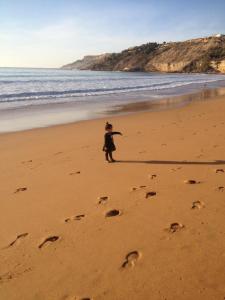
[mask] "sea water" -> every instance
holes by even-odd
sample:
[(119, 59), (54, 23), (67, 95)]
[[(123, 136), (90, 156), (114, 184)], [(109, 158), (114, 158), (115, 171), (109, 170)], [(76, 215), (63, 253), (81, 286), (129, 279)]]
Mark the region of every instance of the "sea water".
[(103, 116), (107, 110), (111, 110), (115, 106), (122, 105), (126, 103), (144, 101), (158, 101), (163, 98), (170, 96), (194, 92), (204, 88), (209, 88), (225, 86), (225, 75), (209, 74), (172, 74), (133, 72), (106, 72), (51, 69), (13, 68), (0, 68), (0, 132), (14, 131), (66, 123)]

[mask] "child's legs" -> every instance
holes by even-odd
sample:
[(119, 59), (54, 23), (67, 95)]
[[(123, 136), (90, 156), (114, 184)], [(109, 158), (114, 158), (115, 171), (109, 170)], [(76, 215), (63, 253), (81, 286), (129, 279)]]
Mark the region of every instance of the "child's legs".
[(112, 156), (112, 151), (110, 151), (109, 154), (109, 156), (112, 162), (114, 160)]
[(110, 151), (106, 151), (105, 153), (105, 157), (108, 162), (110, 157), (111, 160), (112, 158), (112, 153)]
[(109, 154), (107, 150), (105, 153), (105, 158), (108, 162), (109, 158)]
[(108, 162), (110, 158), (111, 162), (112, 161), (114, 160), (112, 156), (112, 151), (106, 151), (105, 153), (105, 157)]

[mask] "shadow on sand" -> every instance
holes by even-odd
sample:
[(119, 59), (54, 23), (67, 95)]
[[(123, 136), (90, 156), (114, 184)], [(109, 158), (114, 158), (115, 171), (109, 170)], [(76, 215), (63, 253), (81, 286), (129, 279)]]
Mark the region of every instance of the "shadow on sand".
[(154, 164), (171, 165), (225, 165), (225, 160), (204, 161), (185, 161), (187, 160), (181, 161), (176, 161), (152, 160), (118, 160), (115, 162), (120, 163), (135, 163)]

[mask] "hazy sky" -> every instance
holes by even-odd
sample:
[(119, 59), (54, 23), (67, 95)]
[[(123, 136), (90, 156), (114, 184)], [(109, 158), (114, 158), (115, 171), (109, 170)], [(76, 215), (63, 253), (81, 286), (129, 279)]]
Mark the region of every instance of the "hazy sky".
[(87, 54), (97, 54), (107, 52), (116, 52), (128, 47), (152, 41), (160, 42), (182, 40), (225, 32), (225, 0), (124, 0), (0, 0), (0, 67), (6, 66), (41, 67), (58, 67), (82, 57)]

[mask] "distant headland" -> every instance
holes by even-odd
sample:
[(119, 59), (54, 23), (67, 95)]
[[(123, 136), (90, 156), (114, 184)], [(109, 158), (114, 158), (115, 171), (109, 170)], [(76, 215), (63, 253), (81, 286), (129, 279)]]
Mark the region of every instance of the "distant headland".
[(213, 36), (188, 40), (180, 42), (168, 42), (158, 43), (154, 42), (143, 44), (144, 45), (129, 48), (119, 53), (109, 53), (98, 55), (92, 55), (86, 56), (82, 59), (66, 65), (62, 66), (62, 69), (71, 70), (75, 69), (82, 70), (111, 71), (125, 71), (164, 72), (173, 72), (196, 73), (206, 72), (209, 73), (225, 73), (225, 34), (218, 34)]

